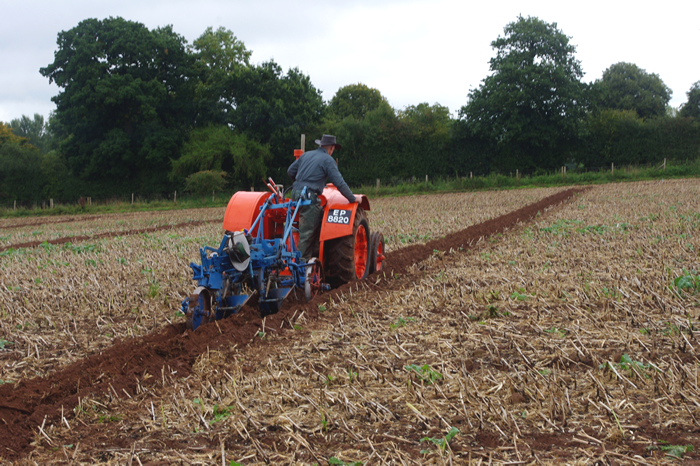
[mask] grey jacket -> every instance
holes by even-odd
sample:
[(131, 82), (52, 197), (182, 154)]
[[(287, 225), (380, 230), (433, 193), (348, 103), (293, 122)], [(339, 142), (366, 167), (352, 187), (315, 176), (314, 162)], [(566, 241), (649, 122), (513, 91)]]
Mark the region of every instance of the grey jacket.
[(301, 191), (305, 185), (307, 188), (320, 194), (325, 186), (327, 179), (336, 186), (339, 191), (348, 201), (352, 203), (356, 202), (356, 198), (345, 182), (336, 165), (335, 161), (322, 146), (317, 149), (306, 152), (289, 167), (287, 173), (294, 183), (292, 188), (297, 191)]

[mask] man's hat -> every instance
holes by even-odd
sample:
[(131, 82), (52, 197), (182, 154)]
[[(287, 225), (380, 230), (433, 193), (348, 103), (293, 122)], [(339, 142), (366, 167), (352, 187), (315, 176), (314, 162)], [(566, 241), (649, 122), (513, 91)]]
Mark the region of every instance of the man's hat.
[(341, 149), (341, 145), (336, 143), (336, 137), (331, 135), (328, 135), (324, 134), (320, 140), (315, 140), (315, 143), (320, 146), (327, 146), (334, 145), (336, 151)]

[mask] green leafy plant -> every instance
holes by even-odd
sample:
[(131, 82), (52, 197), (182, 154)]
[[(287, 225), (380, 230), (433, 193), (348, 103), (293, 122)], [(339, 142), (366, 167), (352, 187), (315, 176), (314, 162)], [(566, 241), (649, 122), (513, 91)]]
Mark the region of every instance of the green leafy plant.
[(399, 317), (395, 323), (390, 324), (390, 328), (393, 330), (399, 327), (403, 327), (409, 322), (416, 322), (415, 318), (409, 317), (404, 319), (403, 317)]
[(424, 381), (429, 384), (433, 383), (438, 380), (443, 378), (442, 374), (434, 370), (430, 365), (426, 364), (420, 366), (415, 364), (411, 364), (404, 367), (405, 370), (409, 372), (415, 372), (418, 376), (420, 380)]
[(566, 330), (559, 329), (555, 327), (551, 327), (553, 328), (547, 329), (546, 328), (545, 332), (558, 335), (560, 338), (564, 338), (566, 335)]
[(672, 445), (667, 442), (663, 441), (658, 441), (662, 444), (654, 447), (654, 445), (647, 447), (647, 450), (657, 450), (664, 451), (666, 455), (677, 459), (682, 459), (684, 453), (688, 453), (693, 451), (693, 445)]
[(666, 322), (666, 328), (663, 332), (664, 335), (671, 336), (676, 335), (680, 335), (680, 330), (678, 326), (669, 322)]
[(526, 301), (531, 296), (527, 294), (525, 289), (523, 288), (519, 288), (518, 291), (512, 293), (510, 297), (513, 299), (521, 301)]
[(324, 384), (329, 385), (333, 383), (336, 379), (336, 377), (332, 375), (328, 374), (324, 380)]
[(700, 291), (700, 275), (696, 272), (689, 272), (684, 269), (682, 275), (674, 279), (673, 284), (673, 289), (680, 295), (684, 292), (693, 293)]
[(347, 371), (350, 385), (351, 384), (352, 384), (354, 380), (357, 380), (358, 374), (359, 373), (355, 372), (350, 368), (347, 369)]
[(224, 406), (215, 405), (214, 408), (214, 412), (213, 410), (214, 417), (210, 422), (210, 424), (213, 424), (226, 418), (231, 415), (230, 409), (228, 407)]
[(76, 245), (69, 242), (64, 244), (63, 248), (71, 251), (76, 254), (79, 254), (91, 252), (98, 252), (99, 250), (98, 246), (94, 244), (84, 244)]
[[(632, 372), (633, 368), (642, 373), (651, 367), (649, 364), (644, 364), (638, 361), (634, 361), (628, 354), (623, 354), (620, 359), (620, 363), (613, 363), (617, 369)], [(599, 365), (600, 370), (610, 366), (609, 361), (604, 364)], [(645, 377), (650, 377), (645, 374)]]
[(363, 463), (359, 461), (347, 463), (335, 457), (331, 457), (327, 460), (329, 465), (340, 466), (363, 466)]
[[(449, 443), (459, 432), (458, 428), (452, 427), (445, 437), (441, 438), (427, 437), (427, 436), (421, 439), (421, 442), (431, 442), (438, 447), (440, 454), (442, 455), (447, 447)], [(429, 453), (429, 450), (421, 450), (420, 454), (425, 454)]]
[(5, 349), (3, 348), (7, 345), (13, 345), (14, 343), (10, 341), (4, 339), (0, 337), (0, 349)]

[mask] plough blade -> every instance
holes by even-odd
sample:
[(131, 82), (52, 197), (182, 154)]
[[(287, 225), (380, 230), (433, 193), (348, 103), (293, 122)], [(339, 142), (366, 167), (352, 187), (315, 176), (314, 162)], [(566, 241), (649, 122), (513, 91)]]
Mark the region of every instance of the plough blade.
[(282, 304), (292, 289), (293, 288), (273, 288), (275, 289), (270, 289), (266, 297), (260, 299), (259, 304), (263, 315), (267, 315), (277, 313), (281, 308)]
[(231, 296), (225, 299), (226, 306), (222, 308), (218, 308), (216, 314), (216, 319), (218, 320), (229, 317), (230, 315), (238, 313), (242, 306), (244, 306), (249, 299), (251, 295), (243, 294), (239, 295)]

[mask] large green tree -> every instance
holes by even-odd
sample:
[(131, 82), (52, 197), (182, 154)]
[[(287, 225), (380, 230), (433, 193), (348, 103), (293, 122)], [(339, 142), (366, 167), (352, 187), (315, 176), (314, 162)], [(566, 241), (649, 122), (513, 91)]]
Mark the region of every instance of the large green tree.
[(214, 31), (210, 26), (200, 37), (193, 42), (192, 51), (196, 61), (195, 65), (199, 79), (196, 87), (197, 117), (197, 125), (204, 126), (211, 124), (224, 124), (227, 120), (227, 116), (235, 107), (235, 89), (230, 85), (233, 78), (243, 67), (249, 67), (249, 60), (252, 52), (246, 49), (244, 43), (237, 38), (232, 31), (221, 27)]
[(42, 187), (44, 179), (41, 169), (41, 155), (38, 149), (29, 143), (29, 139), (15, 135), (8, 126), (0, 122), (0, 201), (8, 201), (17, 200), (24, 201), (31, 200), (36, 201), (42, 199)]
[(329, 115), (340, 120), (351, 116), (358, 120), (363, 120), (367, 113), (378, 108), (387, 102), (379, 90), (367, 86), (361, 83), (341, 87), (328, 104), (328, 111)]
[(539, 167), (558, 167), (569, 157), (568, 152), (576, 136), (578, 123), (585, 110), (585, 86), (581, 81), (583, 74), (580, 63), (575, 57), (575, 47), (555, 23), (547, 23), (535, 17), (520, 18), (504, 27), (504, 36), (500, 36), (490, 44), (496, 51), (496, 56), (490, 60), (491, 74), (483, 80), (480, 86), (469, 93), (468, 104), (461, 108), (460, 115), (474, 137), (491, 142), (495, 168), (503, 170), (525, 169)]
[(295, 68), (289, 69), (287, 73), (283, 74), (281, 67), (272, 60), (257, 66), (243, 67), (228, 80), (233, 93), (233, 106), (226, 120), (233, 129), (265, 145), (269, 145), (272, 157), (268, 164), (267, 174), (280, 181), (286, 178), (286, 168), (294, 161), (293, 150), (299, 147), (300, 134), (304, 134), (319, 123), (323, 115), (324, 105), (320, 91), (313, 86), (309, 77)]
[(632, 110), (636, 111), (640, 118), (663, 117), (666, 113), (666, 108), (673, 92), (661, 79), (658, 74), (648, 73), (633, 63), (620, 62), (612, 65), (604, 71), (602, 79), (595, 82), (594, 87), (597, 92), (599, 100), (598, 104), (601, 109)]
[(43, 153), (47, 152), (50, 148), (51, 140), (51, 134), (48, 125), (45, 121), (43, 115), (36, 113), (33, 118), (24, 115), (20, 118), (11, 120), (10, 125), (12, 132), (18, 136), (27, 138), (31, 144), (38, 148)]
[(169, 187), (167, 176), (170, 158), (177, 157), (185, 135), (193, 124), (194, 104), (193, 56), (188, 53), (186, 41), (168, 26), (151, 31), (140, 23), (110, 17), (104, 20), (90, 19), (82, 21), (76, 27), (58, 34), (58, 46), (53, 63), (39, 71), (62, 90), (52, 99), (56, 104), (54, 132), (60, 142), (59, 146), (69, 168), (83, 180), (92, 182), (96, 190), (101, 189), (104, 193), (161, 191)]
[(687, 93), (687, 101), (681, 108), (679, 115), (682, 117), (691, 117), (695, 118), (700, 123), (700, 81), (697, 81), (692, 85), (690, 89)]

